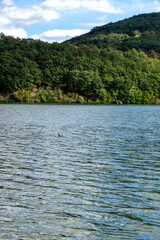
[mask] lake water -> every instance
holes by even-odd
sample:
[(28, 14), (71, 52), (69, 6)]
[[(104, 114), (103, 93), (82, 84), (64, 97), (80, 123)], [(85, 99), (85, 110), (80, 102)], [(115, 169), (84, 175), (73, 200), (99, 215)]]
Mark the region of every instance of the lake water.
[(74, 239), (78, 240), (127, 239), (142, 239), (146, 240), (155, 239), (160, 239), (160, 106), (102, 106), (62, 105), (0, 105), (0, 239), (26, 240), (38, 239), (45, 240)]

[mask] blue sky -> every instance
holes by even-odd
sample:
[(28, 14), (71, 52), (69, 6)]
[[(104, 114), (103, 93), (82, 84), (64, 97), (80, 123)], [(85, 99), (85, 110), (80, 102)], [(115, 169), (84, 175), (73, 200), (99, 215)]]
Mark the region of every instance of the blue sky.
[(72, 37), (80, 35), (89, 31), (94, 27), (117, 21), (142, 13), (156, 12), (160, 11), (160, 0), (129, 0), (131, 1), (123, 0), (0, 0), (0, 32), (2, 32), (6, 35), (11, 35), (15, 37), (40, 39), (44, 41), (53, 42), (61, 42)]

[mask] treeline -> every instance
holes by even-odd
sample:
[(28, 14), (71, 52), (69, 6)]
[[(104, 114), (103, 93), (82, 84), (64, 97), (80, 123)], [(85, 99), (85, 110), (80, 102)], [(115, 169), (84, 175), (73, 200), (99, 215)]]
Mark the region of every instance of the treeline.
[(160, 103), (160, 61), (155, 57), (149, 56), (140, 50), (130, 49), (123, 51), (119, 49), (114, 49), (111, 45), (110, 47), (101, 49), (96, 46), (87, 46), (85, 45), (80, 47), (74, 46), (69, 43), (65, 43), (61, 44), (55, 43), (50, 44), (39, 40), (14, 38), (0, 34), (0, 98), (2, 102), (7, 101), (25, 102), (78, 103), (131, 104), (156, 104)]
[(159, 24), (160, 18), (160, 13), (158, 12), (155, 13), (143, 14), (141, 14), (137, 15), (124, 20), (118, 21), (114, 23), (110, 23), (102, 26), (93, 28), (93, 30), (88, 34), (91, 35), (96, 35), (99, 33), (103, 34), (102, 33), (106, 35), (110, 33), (118, 33), (126, 34), (130, 36), (134, 35), (134, 31), (138, 31), (142, 33), (146, 32), (147, 31), (149, 32), (154, 31), (159, 34), (160, 28)]

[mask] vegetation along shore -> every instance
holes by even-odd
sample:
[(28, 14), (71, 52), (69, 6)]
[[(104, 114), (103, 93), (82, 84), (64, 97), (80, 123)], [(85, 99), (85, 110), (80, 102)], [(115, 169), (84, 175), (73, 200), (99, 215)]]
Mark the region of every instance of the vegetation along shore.
[(114, 23), (110, 23), (103, 26), (94, 28), (88, 33), (65, 42), (61, 43), (49, 43), (39, 40), (14, 38), (10, 36), (5, 36), (2, 32), (0, 35), (0, 103), (11, 102), (40, 103), (80, 103), (123, 104), (160, 104), (160, 13), (152, 13), (150, 14), (143, 14)]

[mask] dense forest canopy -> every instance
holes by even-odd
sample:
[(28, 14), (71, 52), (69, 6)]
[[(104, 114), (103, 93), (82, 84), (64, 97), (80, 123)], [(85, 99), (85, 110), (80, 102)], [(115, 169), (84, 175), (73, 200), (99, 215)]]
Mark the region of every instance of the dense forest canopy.
[(0, 96), (1, 102), (9, 101), (26, 102), (51, 102), (56, 103), (60, 102), (67, 103), (93, 103), (142, 104), (147, 104), (151, 103), (156, 104), (160, 103), (160, 27), (160, 13), (138, 15), (132, 18), (95, 28), (89, 33), (72, 39), (61, 44), (55, 43), (51, 44), (40, 40), (14, 38), (10, 36), (5, 36), (2, 32), (0, 35)]

